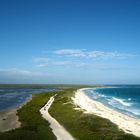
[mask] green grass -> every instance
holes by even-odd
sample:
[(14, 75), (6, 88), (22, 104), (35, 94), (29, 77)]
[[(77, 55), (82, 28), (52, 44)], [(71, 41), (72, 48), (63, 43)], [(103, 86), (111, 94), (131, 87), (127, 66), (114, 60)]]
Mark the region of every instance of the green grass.
[(50, 92), (48, 93), (42, 93), (35, 95), (33, 95), (33, 99), (21, 108), (18, 112), (18, 114), (20, 122), (22, 122), (21, 128), (16, 129), (8, 132), (2, 133), (0, 133), (0, 140), (56, 140), (56, 138), (52, 132), (49, 126), (49, 123), (42, 118), (39, 111), (41, 107), (45, 104), (54, 93)]
[(47, 121), (42, 118), (39, 111), (42, 106), (48, 101), (50, 97), (57, 93), (55, 100), (51, 107), (49, 111), (52, 116), (62, 125), (78, 140), (140, 140), (140, 138), (138, 138), (132, 135), (127, 134), (120, 130), (119, 130), (117, 126), (109, 121), (109, 120), (98, 117), (94, 115), (86, 114), (84, 114), (82, 110), (74, 110), (74, 106), (75, 107), (72, 103), (71, 97), (74, 95), (74, 91), (78, 88), (85, 87), (85, 86), (76, 86), (72, 88), (63, 88), (63, 90), (59, 91), (43, 93), (33, 95), (33, 99), (21, 108), (18, 112), (19, 119), (22, 124), (20, 128), (8, 132), (2, 133), (0, 133), (0, 140), (56, 140), (56, 138), (52, 132)]

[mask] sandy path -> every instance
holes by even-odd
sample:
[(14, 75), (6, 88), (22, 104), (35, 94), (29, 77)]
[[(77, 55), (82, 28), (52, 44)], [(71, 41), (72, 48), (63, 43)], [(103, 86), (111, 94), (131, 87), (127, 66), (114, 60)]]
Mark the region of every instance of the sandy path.
[(70, 133), (66, 131), (66, 129), (62, 126), (52, 117), (51, 116), (48, 112), (48, 111), (52, 104), (54, 100), (54, 97), (57, 95), (53, 96), (52, 96), (45, 106), (40, 109), (40, 111), (42, 115), (42, 117), (46, 119), (50, 124), (50, 126), (52, 129), (52, 131), (57, 138), (57, 140), (75, 140), (70, 134)]

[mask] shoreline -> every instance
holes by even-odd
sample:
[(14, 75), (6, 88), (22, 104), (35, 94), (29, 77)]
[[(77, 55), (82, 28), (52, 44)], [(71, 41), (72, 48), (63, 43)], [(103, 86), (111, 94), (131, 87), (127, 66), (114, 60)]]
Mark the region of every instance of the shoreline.
[(0, 132), (6, 132), (11, 130), (16, 129), (21, 127), (21, 122), (19, 120), (19, 116), (17, 114), (19, 109), (20, 109), (25, 105), (32, 100), (32, 97), (31, 97), (27, 99), (26, 99), (23, 103), (16, 107), (17, 106), (6, 109), (0, 111)]
[(20, 127), (21, 126), (21, 122), (19, 122), (19, 118), (17, 114), (17, 112), (18, 108), (14, 108), (10, 109), (4, 110), (0, 112), (0, 132), (6, 132)]
[(75, 97), (72, 98), (73, 101), (75, 105), (80, 107), (80, 108), (85, 110), (85, 113), (93, 114), (98, 116), (109, 120), (115, 124), (121, 129), (125, 132), (140, 137), (140, 120), (138, 120), (134, 118), (132, 118), (108, 107), (97, 101), (89, 98), (84, 92), (84, 90), (90, 89), (92, 88), (84, 88), (77, 90), (75, 93)]

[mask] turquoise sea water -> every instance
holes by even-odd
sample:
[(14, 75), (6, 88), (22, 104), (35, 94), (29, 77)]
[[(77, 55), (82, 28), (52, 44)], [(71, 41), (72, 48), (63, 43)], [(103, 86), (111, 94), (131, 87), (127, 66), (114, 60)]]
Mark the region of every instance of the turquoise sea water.
[(14, 108), (19, 106), (25, 102), (26, 100), (32, 97), (32, 94), (40, 93), (41, 92), (45, 92), (57, 90), (52, 88), (37, 89), (33, 88), (34, 89), (30, 88), (0, 88), (0, 111), (7, 109)]
[(86, 90), (86, 93), (90, 98), (100, 102), (107, 106), (112, 108), (123, 113), (132, 117), (140, 119), (140, 86), (113, 86), (115, 87), (107, 88), (102, 88), (92, 89)]

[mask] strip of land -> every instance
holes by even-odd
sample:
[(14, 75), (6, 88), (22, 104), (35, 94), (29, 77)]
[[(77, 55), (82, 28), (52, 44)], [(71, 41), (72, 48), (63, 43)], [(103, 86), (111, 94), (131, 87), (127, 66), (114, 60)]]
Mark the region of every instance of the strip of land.
[(9, 109), (11, 110), (1, 111), (0, 114), (0, 132), (1, 132), (10, 131), (8, 130), (19, 128), (21, 124), (18, 120), (18, 116), (16, 115), (17, 113), (17, 109)]
[(52, 96), (45, 106), (40, 109), (40, 111), (44, 119), (45, 118), (50, 124), (51, 129), (52, 127), (52, 131), (57, 138), (57, 140), (76, 140), (70, 135), (71, 134), (67, 132), (65, 128), (58, 123), (48, 112), (48, 111), (52, 104), (54, 100), (54, 97), (56, 96)]
[(91, 99), (86, 95), (85, 96), (84, 90), (87, 90), (85, 89), (80, 89), (75, 93), (75, 97), (73, 98), (72, 98), (75, 104), (76, 105), (85, 110), (86, 110), (86, 113), (90, 113), (94, 114), (103, 118), (109, 119), (109, 120), (117, 125), (118, 125), (119, 128), (123, 130), (127, 133), (133, 134), (134, 135), (140, 137), (140, 120), (132, 118), (128, 116), (114, 110), (110, 108), (105, 106), (101, 103)]
[[(47, 101), (49, 101), (50, 97), (57, 95), (54, 100), (52, 105), (49, 103), (51, 106), (49, 109), (49, 113), (52, 117), (56, 119), (58, 123), (70, 133), (75, 139), (80, 140), (99, 140), (103, 139), (110, 140), (140, 140), (140, 138), (135, 136), (131, 134), (123, 133), (125, 132), (119, 129), (118, 129), (117, 125), (113, 123), (109, 120), (98, 116), (93, 114), (85, 113), (84, 114), (84, 110), (77, 107), (77, 111), (75, 108), (76, 107), (73, 103), (72, 97), (74, 96), (76, 91), (81, 88), (87, 88), (87, 86), (73, 86), (75, 87), (63, 88), (58, 91), (49, 92), (37, 94), (34, 94), (32, 99), (20, 108), (17, 111), (17, 115), (19, 116), (19, 120), (21, 123), (21, 127), (7, 132), (0, 132), (0, 140), (50, 140), (54, 140), (58, 139), (55, 135), (52, 128), (50, 128), (50, 122), (44, 119), (40, 113), (40, 108), (45, 105)], [(93, 88), (93, 87), (88, 86), (88, 87)], [(68, 140), (67, 138), (63, 140)], [(66, 136), (65, 133), (64, 136)], [(98, 86), (93, 86), (96, 87)]]

